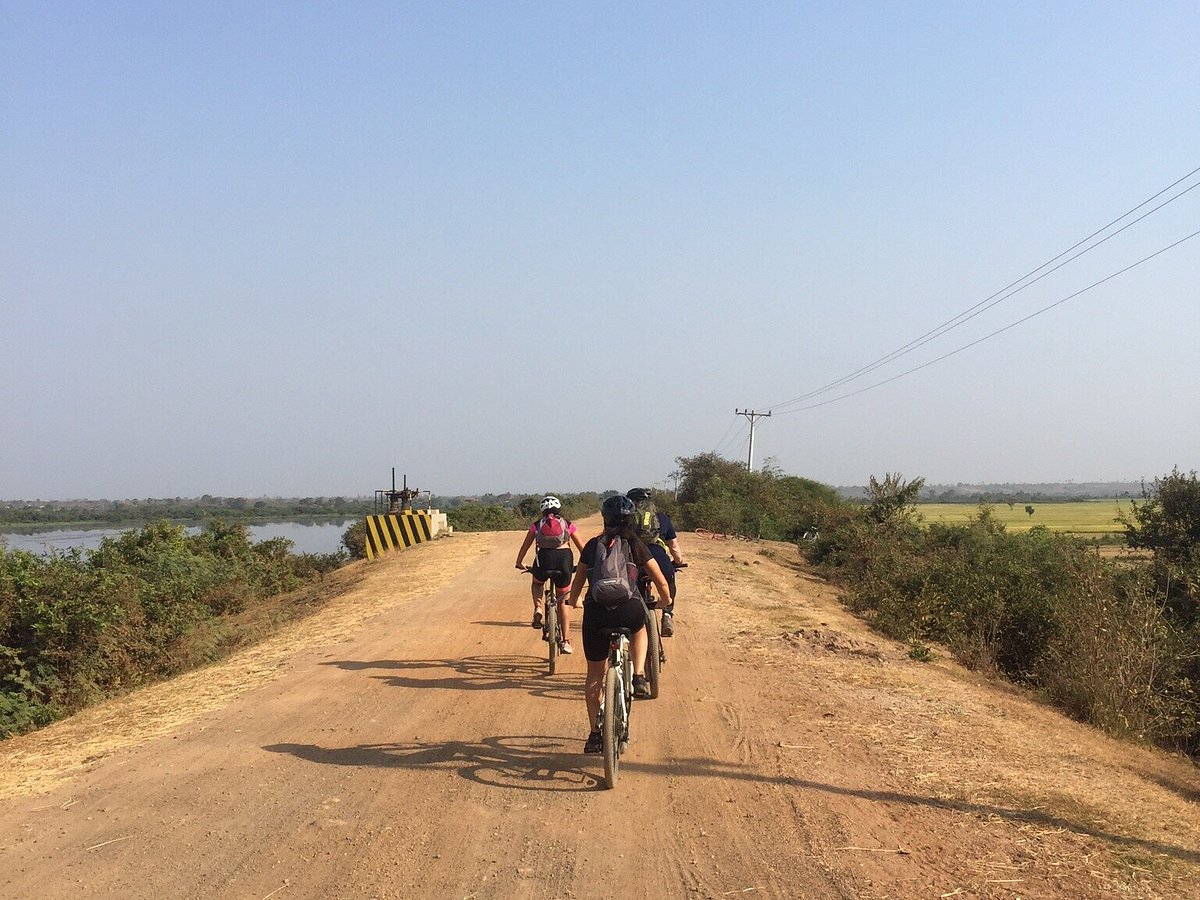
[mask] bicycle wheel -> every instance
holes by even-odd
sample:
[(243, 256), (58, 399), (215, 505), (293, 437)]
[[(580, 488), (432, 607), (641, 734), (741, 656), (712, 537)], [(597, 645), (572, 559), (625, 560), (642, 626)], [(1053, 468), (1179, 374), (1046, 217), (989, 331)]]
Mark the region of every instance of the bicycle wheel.
[(619, 706), (622, 702), (620, 679), (620, 671), (611, 665), (606, 671), (603, 692), (603, 707), (602, 726), (604, 769), (606, 786), (610, 789), (616, 786), (619, 774), (621, 732), (624, 728), (623, 717), (619, 713)]
[(661, 638), (657, 614), (647, 606), (644, 606), (648, 641), (645, 669), (651, 699), (656, 699), (659, 695), (661, 668)]
[(549, 601), (545, 604), (544, 626), (547, 637), (548, 655), (549, 660), (548, 669), (550, 675), (554, 675), (556, 671), (556, 665), (560, 647), (559, 640), (559, 626), (557, 604)]

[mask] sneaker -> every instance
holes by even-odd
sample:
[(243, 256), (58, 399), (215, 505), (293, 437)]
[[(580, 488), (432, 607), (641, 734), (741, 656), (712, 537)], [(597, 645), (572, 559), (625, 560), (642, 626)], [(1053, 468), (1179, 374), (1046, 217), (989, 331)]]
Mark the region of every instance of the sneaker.
[(560, 645), (560, 649), (563, 654), (568, 655), (573, 654), (573, 649), (571, 644), (569, 640), (563, 640)]
[(669, 611), (663, 611), (660, 632), (661, 636), (665, 638), (672, 637), (674, 632), (673, 625), (673, 616)]
[(633, 675), (633, 696), (638, 699), (650, 699), (651, 695), (651, 689), (644, 675)]
[(585, 743), (583, 752), (586, 754), (598, 754), (603, 752), (603, 741), (601, 732), (597, 730), (590, 733)]
[(535, 611), (533, 615), (532, 624), (531, 622), (533, 628), (541, 628), (543, 624), (543, 614), (539, 611)]

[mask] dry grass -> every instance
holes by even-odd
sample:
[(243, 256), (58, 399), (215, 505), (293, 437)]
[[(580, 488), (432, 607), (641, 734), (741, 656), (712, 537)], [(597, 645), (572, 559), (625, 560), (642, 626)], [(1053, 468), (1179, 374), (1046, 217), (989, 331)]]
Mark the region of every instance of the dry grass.
[(939, 647), (931, 664), (912, 661), (906, 646), (875, 633), (838, 603), (835, 590), (812, 575), (787, 543), (737, 547), (688, 536), (686, 549), (693, 562), (680, 589), (704, 591), (731, 626), (734, 645), (763, 665), (779, 670), (802, 693), (821, 698), (817, 704), (791, 717), (780, 731), (780, 745), (834, 751), (848, 739), (880, 757), (880, 765), (910, 787), (909, 792), (1029, 832), (1023, 838), (1032, 855), (1127, 896), (1156, 897), (1179, 877), (1193, 884), (1200, 882), (1200, 769), (1190, 760), (1113, 739), (1052, 709), (1027, 692), (963, 669)]

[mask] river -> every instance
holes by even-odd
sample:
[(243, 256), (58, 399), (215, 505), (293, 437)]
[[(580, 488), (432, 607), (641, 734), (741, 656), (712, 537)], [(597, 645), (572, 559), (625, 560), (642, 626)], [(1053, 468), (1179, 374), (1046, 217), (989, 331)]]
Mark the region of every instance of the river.
[[(332, 553), (341, 548), (341, 538), (346, 529), (359, 519), (348, 519), (340, 521), (282, 521), (246, 525), (251, 541), (258, 542), (282, 537), (293, 542), (293, 553)], [(22, 533), (7, 533), (0, 531), (0, 540), (10, 550), (23, 550), (46, 555), (52, 550), (63, 551), (75, 547), (85, 550), (96, 550), (104, 538), (114, 537), (137, 526), (130, 526), (122, 528), (61, 529)], [(188, 527), (188, 533), (199, 533), (200, 527)]]

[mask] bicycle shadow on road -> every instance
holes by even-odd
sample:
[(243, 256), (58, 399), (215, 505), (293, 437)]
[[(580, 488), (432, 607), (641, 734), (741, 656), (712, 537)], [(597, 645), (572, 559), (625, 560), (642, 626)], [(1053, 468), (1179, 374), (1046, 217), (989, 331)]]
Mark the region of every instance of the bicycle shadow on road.
[(519, 735), (492, 737), (476, 742), (458, 741), (369, 744), (338, 748), (304, 744), (276, 744), (263, 747), (268, 752), (288, 754), (312, 763), (363, 768), (454, 771), (462, 778), (482, 785), (530, 791), (571, 792), (600, 790), (604, 787), (601, 778), (580, 767), (580, 741), (577, 737)]
[[(426, 690), (432, 688), (468, 691), (497, 690), (525, 690), (533, 696), (557, 700), (580, 701), (585, 677), (583, 672), (559, 673), (550, 677), (543, 659), (525, 656), (470, 656), (454, 659), (410, 660), (376, 660), (370, 661), (346, 660), (322, 662), (321, 665), (334, 666), (349, 671), (382, 670), (386, 672), (430, 672), (429, 676), (392, 674), (378, 674), (370, 676), (390, 686)], [(436, 672), (455, 671), (457, 676), (438, 676)]]
[(622, 760), (622, 770), (658, 775), (685, 776), (751, 781), (776, 784), (840, 796), (855, 797), (878, 803), (916, 806), (986, 817), (995, 817), (1019, 824), (1030, 824), (1059, 829), (1091, 837), (1121, 849), (1135, 848), (1161, 854), (1194, 864), (1200, 864), (1200, 851), (1147, 839), (1105, 831), (1093, 825), (1068, 819), (1048, 812), (1041, 808), (1018, 808), (890, 791), (851, 788), (793, 777), (767, 775), (745, 767), (706, 758), (679, 758), (667, 764), (643, 763)]

